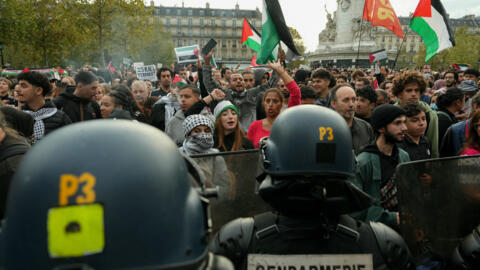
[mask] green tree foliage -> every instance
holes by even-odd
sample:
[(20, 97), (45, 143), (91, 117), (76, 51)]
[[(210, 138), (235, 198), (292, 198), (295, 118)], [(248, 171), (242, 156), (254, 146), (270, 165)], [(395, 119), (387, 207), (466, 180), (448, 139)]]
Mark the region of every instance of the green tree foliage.
[(142, 61), (147, 64), (161, 62), (168, 65), (174, 60), (173, 45), (169, 36), (164, 30), (159, 18), (153, 15), (153, 9), (145, 7), (143, 0), (0, 0), (0, 32), (1, 40), (5, 45), (4, 53), (6, 62), (14, 67), (68, 65), (92, 64), (103, 67), (111, 60), (117, 67), (124, 57), (130, 57), (135, 61)]
[[(434, 69), (445, 69), (451, 67), (452, 64), (465, 64), (470, 65), (473, 67), (477, 67), (480, 56), (480, 37), (478, 34), (474, 35), (467, 27), (458, 27), (455, 32), (455, 40), (456, 44), (455, 47), (445, 50), (434, 56), (428, 63)], [(425, 66), (425, 60), (426, 50), (423, 43), (422, 46), (415, 58), (415, 62), (417, 67)]]
[[(288, 27), (291, 34), (296, 47), (299, 53), (303, 56), (305, 55), (305, 52), (306, 48), (304, 44), (303, 39), (299, 33), (296, 29), (292, 27)], [(287, 65), (289, 68), (299, 67), (301, 64), (305, 64), (307, 62), (304, 60), (297, 60), (292, 62)]]

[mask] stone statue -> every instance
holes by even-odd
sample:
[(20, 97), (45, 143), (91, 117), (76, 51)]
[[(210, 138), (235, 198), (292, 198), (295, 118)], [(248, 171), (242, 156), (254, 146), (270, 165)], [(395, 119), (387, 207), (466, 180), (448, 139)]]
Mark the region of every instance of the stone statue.
[(346, 11), (350, 8), (351, 4), (351, 0), (337, 0), (337, 5), (339, 1), (340, 2), (338, 6), (345, 12)]
[(327, 20), (326, 27), (319, 35), (319, 42), (322, 43), (329, 42), (333, 42), (335, 41), (336, 31), (336, 23), (334, 19), (335, 17), (335, 12), (332, 18), (332, 16), (333, 15), (328, 12), (327, 13)]

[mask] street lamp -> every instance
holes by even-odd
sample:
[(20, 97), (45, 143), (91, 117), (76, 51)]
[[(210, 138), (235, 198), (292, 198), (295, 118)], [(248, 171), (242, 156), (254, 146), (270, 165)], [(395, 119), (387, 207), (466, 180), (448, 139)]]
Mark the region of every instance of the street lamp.
[(3, 50), (3, 44), (4, 46), (3, 42), (0, 41), (0, 50), (1, 64), (0, 68), (3, 68), (4, 66)]

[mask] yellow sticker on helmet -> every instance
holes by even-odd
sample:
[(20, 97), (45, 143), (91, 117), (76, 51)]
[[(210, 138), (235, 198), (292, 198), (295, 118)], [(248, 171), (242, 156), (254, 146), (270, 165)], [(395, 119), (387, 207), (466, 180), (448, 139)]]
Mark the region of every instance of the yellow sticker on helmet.
[(55, 258), (76, 257), (89, 255), (102, 252), (105, 246), (104, 223), (104, 210), (102, 205), (98, 204), (91, 204), (87, 205), (78, 205), (61, 207), (49, 209), (47, 220), (48, 248), (50, 257)]

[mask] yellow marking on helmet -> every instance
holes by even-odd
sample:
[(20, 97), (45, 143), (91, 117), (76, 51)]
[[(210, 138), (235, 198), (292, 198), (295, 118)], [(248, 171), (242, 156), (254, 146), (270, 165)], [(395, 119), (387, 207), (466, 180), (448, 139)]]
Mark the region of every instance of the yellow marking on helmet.
[(319, 131), (320, 141), (324, 141), (325, 138), (323, 137), (328, 134), (327, 140), (330, 141), (334, 140), (333, 129), (330, 127), (319, 127)]
[(95, 201), (96, 195), (94, 190), (96, 179), (92, 174), (88, 173), (83, 173), (80, 177), (70, 174), (65, 174), (60, 176), (59, 195), (59, 205), (62, 206), (68, 205), (68, 200), (77, 193), (80, 183), (86, 183), (82, 188), (83, 195), (76, 196), (76, 204), (83, 204), (92, 203)]
[(105, 246), (104, 213), (103, 205), (97, 204), (89, 204), (87, 205), (77, 205), (54, 208), (49, 209), (47, 219), (48, 251), (51, 258), (79, 257), (102, 252)]

